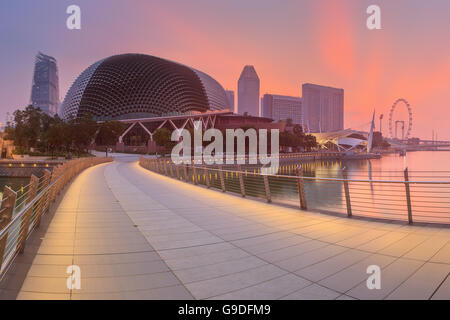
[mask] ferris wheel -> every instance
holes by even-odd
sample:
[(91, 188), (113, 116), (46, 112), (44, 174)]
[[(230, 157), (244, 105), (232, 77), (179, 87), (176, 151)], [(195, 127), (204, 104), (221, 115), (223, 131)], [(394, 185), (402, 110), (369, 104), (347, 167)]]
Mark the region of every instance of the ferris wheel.
[[(412, 109), (410, 105), (405, 99), (401, 98), (397, 100), (396, 100), (392, 106), (389, 115), (389, 131), (391, 138), (395, 139), (398, 137), (397, 132), (398, 124), (402, 125), (401, 126), (402, 132), (402, 140), (406, 140), (408, 139), (412, 129)], [(406, 134), (405, 133), (405, 121), (403, 120), (398, 120), (394, 122), (393, 119), (393, 114), (396, 108), (399, 103), (403, 103), (406, 107), (408, 111), (408, 116), (409, 116)]]

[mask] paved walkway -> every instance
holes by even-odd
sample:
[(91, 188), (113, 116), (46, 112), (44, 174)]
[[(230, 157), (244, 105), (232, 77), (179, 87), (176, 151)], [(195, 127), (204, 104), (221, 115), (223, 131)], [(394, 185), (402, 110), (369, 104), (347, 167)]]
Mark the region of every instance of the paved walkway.
[[(53, 217), (47, 216), (39, 233), (34, 234), (25, 254), (19, 257), (0, 287), (0, 299), (104, 299), (367, 299), (450, 299), (450, 229), (413, 226), (340, 218), (276, 206), (186, 184), (148, 171), (140, 167), (135, 160), (124, 158), (118, 162), (93, 167), (80, 174), (69, 187)], [(80, 291), (66, 289), (67, 265), (80, 265), (82, 279)], [(381, 290), (369, 290), (366, 285), (367, 275), (366, 270), (369, 265), (378, 265), (381, 269)]]

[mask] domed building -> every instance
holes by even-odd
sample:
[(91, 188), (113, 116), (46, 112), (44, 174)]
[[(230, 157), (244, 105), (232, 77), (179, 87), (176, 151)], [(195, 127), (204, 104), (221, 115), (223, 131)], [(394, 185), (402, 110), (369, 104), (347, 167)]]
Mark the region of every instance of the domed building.
[[(193, 128), (196, 121), (201, 121), (203, 129), (214, 128), (222, 130), (228, 128), (239, 128), (243, 126), (270, 128), (280, 126), (272, 123), (272, 119), (233, 114), (231, 103), (223, 87), (209, 75), (187, 66), (160, 58), (142, 54), (120, 54), (103, 59), (93, 64), (81, 73), (69, 90), (62, 104), (59, 115), (66, 120), (91, 114), (96, 121), (118, 120), (125, 124), (126, 128), (117, 141), (114, 151), (119, 152), (147, 153), (158, 150), (152, 135), (160, 128), (174, 129)], [(94, 146), (99, 150), (104, 150), (107, 146)]]
[(153, 56), (141, 54), (120, 54), (98, 61), (86, 69), (75, 81), (69, 90), (62, 105), (60, 114), (63, 119), (74, 117), (80, 117), (87, 114), (92, 114), (97, 121), (134, 119), (183, 115), (224, 110), (231, 110), (225, 91), (219, 83), (207, 74), (184, 65)]

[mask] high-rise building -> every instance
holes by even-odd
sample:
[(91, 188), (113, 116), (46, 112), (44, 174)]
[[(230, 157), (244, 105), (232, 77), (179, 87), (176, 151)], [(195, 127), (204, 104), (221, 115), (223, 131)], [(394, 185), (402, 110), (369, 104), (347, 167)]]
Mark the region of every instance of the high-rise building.
[(302, 108), (302, 99), (298, 97), (286, 96), (281, 95), (265, 94), (262, 100), (261, 111), (261, 116), (264, 117), (271, 118), (276, 121), (283, 120), (291, 119), (294, 124), (299, 124), (303, 125)]
[(39, 52), (35, 60), (34, 72), (32, 86), (30, 104), (37, 108), (38, 107), (45, 112), (52, 116), (58, 113), (60, 101), (59, 100), (59, 84), (58, 71), (56, 59)]
[(344, 90), (336, 88), (329, 87), (312, 84), (303, 84), (302, 89), (302, 98), (303, 114), (305, 130), (312, 132), (326, 132), (343, 130), (344, 126)]
[(234, 91), (230, 90), (225, 90), (226, 95), (230, 106), (231, 107), (231, 111), (235, 112), (234, 111), (235, 107), (235, 102), (234, 102), (235, 100)]
[(238, 82), (238, 114), (247, 114), (253, 116), (259, 116), (260, 114), (259, 110), (260, 88), (260, 81), (258, 76), (253, 66), (248, 65), (244, 67)]

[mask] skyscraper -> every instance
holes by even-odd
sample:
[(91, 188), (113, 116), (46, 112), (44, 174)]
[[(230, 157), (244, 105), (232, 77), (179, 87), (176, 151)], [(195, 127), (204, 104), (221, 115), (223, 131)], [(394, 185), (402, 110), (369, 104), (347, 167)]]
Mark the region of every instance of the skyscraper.
[(294, 124), (299, 124), (303, 125), (302, 108), (302, 99), (299, 97), (295, 97), (279, 95), (265, 94), (262, 100), (261, 109), (261, 116), (264, 117), (271, 118), (276, 121), (283, 120), (291, 119)]
[(230, 108), (231, 106), (231, 111), (233, 111), (234, 113), (235, 105), (234, 99), (235, 101), (234, 91), (230, 90), (225, 90), (226, 95), (229, 102)]
[(32, 86), (31, 97), (30, 102), (34, 107), (38, 107), (45, 112), (52, 116), (58, 113), (59, 105), (59, 84), (58, 71), (56, 59), (39, 52), (35, 60), (34, 72)]
[(344, 90), (336, 88), (329, 87), (312, 84), (303, 84), (302, 89), (302, 96), (303, 114), (305, 129), (310, 132), (326, 132), (343, 130), (344, 126)]
[(260, 81), (254, 67), (250, 65), (244, 67), (238, 82), (238, 114), (242, 115), (246, 113), (252, 116), (260, 116), (259, 107), (259, 103)]

